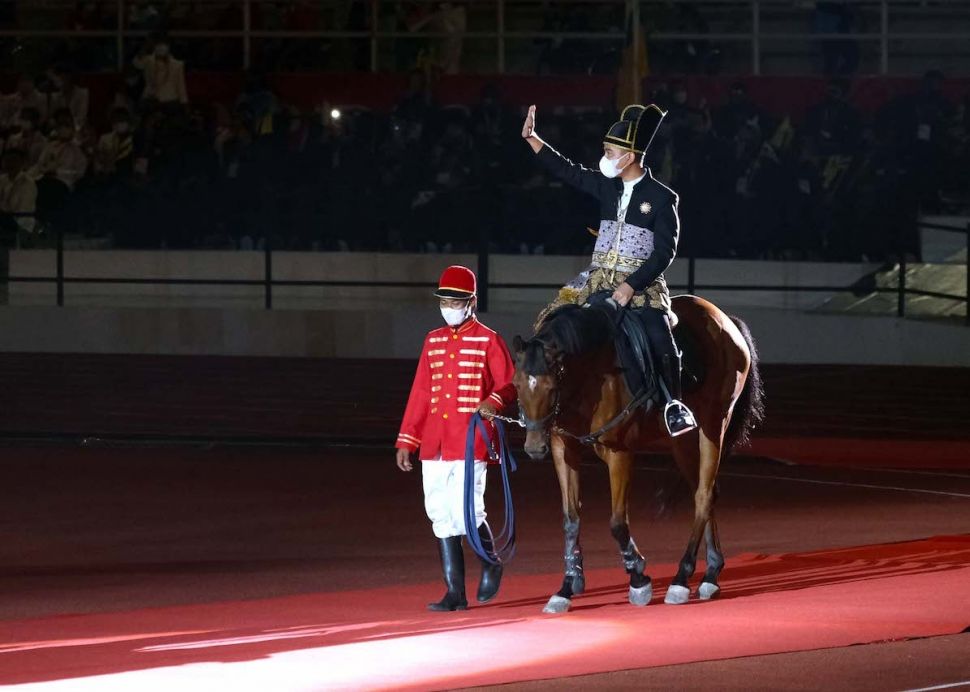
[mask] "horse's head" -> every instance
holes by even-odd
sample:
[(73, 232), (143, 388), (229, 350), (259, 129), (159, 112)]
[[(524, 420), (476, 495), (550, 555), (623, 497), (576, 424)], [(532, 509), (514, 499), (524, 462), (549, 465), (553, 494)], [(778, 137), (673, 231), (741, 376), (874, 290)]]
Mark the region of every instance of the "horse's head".
[(516, 369), (513, 381), (517, 391), (521, 417), (526, 427), (525, 451), (532, 459), (541, 460), (549, 453), (549, 430), (558, 414), (563, 354), (556, 347), (536, 338), (525, 341), (517, 336), (513, 341)]

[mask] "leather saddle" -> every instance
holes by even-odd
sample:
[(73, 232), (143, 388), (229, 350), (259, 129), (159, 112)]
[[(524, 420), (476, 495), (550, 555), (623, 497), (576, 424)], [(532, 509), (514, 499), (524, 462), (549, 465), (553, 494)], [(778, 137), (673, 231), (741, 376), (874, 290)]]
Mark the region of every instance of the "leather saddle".
[[(655, 362), (644, 322), (645, 309), (620, 308), (612, 299), (610, 290), (592, 294), (585, 304), (591, 308), (602, 309), (612, 315), (615, 326), (615, 346), (620, 367), (631, 396), (643, 398), (642, 406), (649, 408), (647, 401), (662, 407), (666, 402), (659, 383), (660, 371), (659, 363)], [(677, 348), (682, 352), (682, 382), (685, 391), (696, 387), (703, 378), (694, 338), (679, 324), (674, 329), (674, 337)]]

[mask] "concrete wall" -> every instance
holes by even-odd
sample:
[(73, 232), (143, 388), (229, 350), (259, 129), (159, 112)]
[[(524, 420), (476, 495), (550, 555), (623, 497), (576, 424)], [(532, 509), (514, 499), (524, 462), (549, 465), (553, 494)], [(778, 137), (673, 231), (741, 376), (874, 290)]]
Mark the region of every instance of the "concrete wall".
[[(65, 308), (53, 307), (53, 292), (45, 286), (11, 285), (10, 305), (0, 308), (0, 351), (244, 355), (338, 357), (414, 357), (424, 333), (442, 323), (427, 289), (306, 289), (303, 296), (275, 296), (282, 309), (263, 310), (261, 288), (247, 288), (248, 296), (210, 287), (69, 286)], [(816, 308), (828, 295), (813, 293), (697, 291), (750, 324), (765, 362), (942, 365), (970, 366), (970, 329), (957, 325), (882, 317), (820, 313)], [(66, 263), (68, 276), (147, 276), (259, 278), (263, 267), (260, 253), (90, 253), (69, 253)], [(468, 256), (311, 254), (281, 253), (273, 260), (279, 277), (433, 281), (444, 264), (473, 261)], [(713, 284), (847, 285), (870, 270), (860, 265), (707, 261), (698, 263), (698, 281)], [(482, 318), (510, 340), (516, 334), (529, 334), (536, 311), (551, 297), (551, 288), (495, 290), (492, 310)], [(493, 281), (559, 284), (585, 263), (581, 257), (493, 257)], [(13, 253), (11, 264), (13, 275), (41, 274), (54, 266), (49, 252)], [(682, 262), (668, 273), (671, 283), (686, 282), (686, 268)]]
[[(921, 243), (922, 261), (932, 263), (965, 263), (968, 244), (967, 234), (931, 228), (921, 225), (919, 230)], [(947, 215), (923, 216), (921, 220), (922, 224), (930, 224), (946, 226), (952, 228), (970, 230), (970, 217)]]
[[(366, 311), (245, 310), (214, 308), (160, 308), (12, 307), (0, 308), (0, 351), (27, 352), (64, 352), (402, 358), (414, 357), (425, 332), (442, 324), (434, 306), (389, 311), (378, 309)], [(766, 308), (744, 308), (733, 311), (750, 324), (765, 363), (837, 363), (970, 366), (970, 327), (894, 318), (821, 314)], [(482, 318), (509, 341), (516, 334), (529, 335), (533, 312), (493, 312)]]

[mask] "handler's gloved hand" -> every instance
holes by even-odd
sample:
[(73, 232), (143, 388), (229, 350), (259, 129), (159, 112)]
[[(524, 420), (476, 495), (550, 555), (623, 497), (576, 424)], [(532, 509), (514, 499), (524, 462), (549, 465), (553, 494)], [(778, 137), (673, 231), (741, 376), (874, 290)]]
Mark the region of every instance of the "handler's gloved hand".
[(481, 414), (483, 418), (491, 420), (490, 419), (499, 412), (494, 403), (488, 400), (484, 400), (477, 406), (477, 411)]

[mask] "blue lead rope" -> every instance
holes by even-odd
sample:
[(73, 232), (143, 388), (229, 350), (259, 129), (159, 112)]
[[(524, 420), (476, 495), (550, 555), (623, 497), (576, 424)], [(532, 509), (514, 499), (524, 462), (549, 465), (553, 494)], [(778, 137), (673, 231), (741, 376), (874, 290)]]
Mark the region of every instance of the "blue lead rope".
[(483, 560), (494, 565), (508, 562), (513, 557), (515, 550), (515, 519), (509, 474), (517, 469), (516, 461), (509, 450), (504, 425), (499, 421), (494, 421), (499, 452), (499, 460), (502, 470), (505, 504), (505, 521), (501, 532), (493, 536), (493, 551), (487, 551), (479, 536), (475, 506), (475, 433), (477, 428), (486, 442), (494, 450), (485, 424), (480, 413), (476, 412), (471, 416), (466, 437), (464, 491), (464, 512), (466, 537), (474, 552)]

